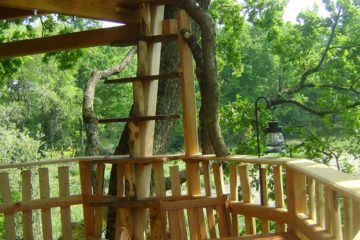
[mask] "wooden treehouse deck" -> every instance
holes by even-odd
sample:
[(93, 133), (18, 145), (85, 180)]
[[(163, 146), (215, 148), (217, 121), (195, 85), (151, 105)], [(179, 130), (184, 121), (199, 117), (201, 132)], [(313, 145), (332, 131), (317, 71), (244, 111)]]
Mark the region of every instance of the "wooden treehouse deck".
[[(116, 240), (120, 237), (121, 226), (128, 229), (133, 239), (306, 239), (314, 240), (333, 239), (360, 239), (360, 180), (308, 160), (292, 159), (257, 158), (250, 156), (231, 156), (227, 157), (201, 156), (198, 144), (193, 62), (191, 52), (181, 34), (182, 28), (190, 29), (190, 18), (184, 10), (178, 9), (177, 19), (164, 19), (164, 5), (177, 3), (173, 0), (74, 0), (70, 1), (42, 0), (0, 0), (1, 20), (32, 16), (35, 10), (40, 14), (56, 13), (124, 23), (122, 26), (5, 43), (0, 43), (0, 58), (4, 58), (102, 45), (125, 46), (137, 45), (137, 76), (105, 82), (109, 84), (133, 82), (134, 115), (130, 117), (102, 119), (99, 123), (107, 123), (125, 121), (129, 123), (130, 141), (130, 156), (85, 157), (5, 165), (0, 165), (0, 192), (2, 199), (0, 206), (0, 218), (5, 217), (6, 239), (34, 239), (35, 235), (46, 240), (61, 237), (65, 239), (82, 239), (75, 232), (74, 225), (84, 225), (82, 233), (87, 239), (100, 239), (104, 237), (104, 213), (111, 206), (116, 212)], [(153, 145), (155, 120), (165, 120), (177, 118), (176, 114), (156, 116), (156, 105), (158, 81), (178, 77), (181, 86), (182, 114), (184, 137), (184, 155), (166, 156), (153, 156)], [(175, 40), (179, 47), (179, 66), (170, 73), (159, 74), (161, 43)], [(262, 165), (263, 206), (253, 202), (249, 176), (249, 167)], [(106, 195), (109, 187), (108, 168), (113, 164), (117, 170), (116, 196)], [(225, 191), (222, 162), (226, 162), (229, 167), (229, 192)], [(183, 162), (186, 170), (186, 187), (181, 185), (178, 162)], [(154, 191), (150, 194), (151, 173), (153, 173)], [(50, 186), (49, 178), (58, 181), (58, 186)], [(21, 177), (21, 182), (13, 182), (13, 174)], [(60, 211), (60, 219), (52, 217), (54, 211)], [(82, 216), (76, 213), (76, 206), (82, 208)], [(274, 200), (269, 199), (270, 189), (274, 196)], [(286, 181), (284, 192), (283, 176)]]
[[(199, 156), (186, 157), (182, 155), (156, 156), (144, 158), (131, 158), (127, 156), (113, 156), (66, 159), (0, 166), (0, 191), (3, 201), (0, 206), (0, 212), (5, 218), (7, 239), (33, 239), (33, 215), (40, 209), (43, 239), (53, 239), (56, 234), (53, 229), (54, 221), (50, 212), (60, 208), (61, 220), (61, 236), (65, 239), (73, 239), (73, 223), (72, 206), (78, 205), (82, 206), (85, 226), (84, 233), (88, 239), (101, 239), (104, 228), (103, 213), (109, 207), (116, 208), (117, 215), (116, 222), (117, 229), (124, 225), (132, 235), (136, 227), (130, 216), (139, 209), (150, 213), (145, 215), (147, 220), (146, 229), (147, 237), (154, 239), (316, 239), (358, 239), (360, 227), (360, 180), (309, 160), (301, 159), (288, 159), (258, 158), (250, 156), (235, 156), (218, 158), (213, 156)], [(123, 169), (133, 169), (135, 165), (150, 165), (153, 171), (154, 191), (151, 196), (140, 200), (125, 195), (127, 173)], [(201, 182), (199, 195), (189, 197), (187, 188), (191, 183), (184, 184), (181, 190), (179, 166), (173, 164), (174, 161), (184, 161), (190, 164), (201, 164), (202, 174), (195, 177)], [(249, 180), (249, 167), (260, 164), (268, 166), (261, 171), (266, 177), (263, 186), (266, 190), (264, 206), (254, 203)], [(109, 179), (104, 175), (104, 169), (114, 163), (118, 168), (117, 196), (110, 196), (105, 194), (108, 190)], [(15, 183), (8, 181), (12, 174), (21, 174), (22, 179), (20, 191), (22, 195), (21, 200), (14, 201), (10, 193)], [(227, 161), (229, 168), (229, 192), (225, 192), (222, 163)], [(95, 188), (91, 187), (90, 169), (92, 165), (96, 167)], [(81, 192), (71, 192), (69, 187), (81, 181)], [(36, 186), (35, 179), (38, 173), (39, 195), (32, 194), (32, 186)], [(49, 177), (59, 180), (58, 186), (49, 186)], [(80, 175), (74, 175), (70, 183), (68, 175), (80, 168)], [(166, 190), (166, 179), (171, 181), (171, 189)], [(58, 188), (59, 196), (54, 196), (49, 193)], [(268, 199), (270, 191), (274, 193), (274, 202)], [(255, 221), (261, 222), (261, 228), (256, 227)], [(270, 232), (270, 226), (275, 226), (275, 233)], [(284, 194), (283, 179), (286, 179)], [(260, 234), (272, 234), (265, 237)], [(274, 181), (270, 186), (268, 180)], [(22, 213), (20, 219), (17, 213)]]

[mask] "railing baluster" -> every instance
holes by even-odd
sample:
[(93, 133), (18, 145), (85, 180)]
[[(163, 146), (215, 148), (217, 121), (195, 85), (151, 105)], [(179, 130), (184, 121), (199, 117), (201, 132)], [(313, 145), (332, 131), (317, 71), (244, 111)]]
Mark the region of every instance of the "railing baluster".
[[(96, 171), (95, 190), (95, 194), (98, 195), (103, 195), (104, 181), (104, 177), (105, 165), (102, 163), (98, 163), (97, 166)], [(96, 207), (94, 210), (94, 237), (96, 238), (100, 238), (102, 233), (103, 222), (103, 218), (102, 207), (100, 206), (101, 207)]]
[(343, 204), (344, 212), (344, 239), (352, 239), (353, 233), (353, 219), (352, 221), (353, 213), (352, 201), (349, 197), (345, 196), (344, 197), (344, 206)]
[[(1, 182), (0, 194), (2, 195), (3, 201), (4, 204), (12, 202), (11, 195), (8, 173), (2, 172), (0, 174), (0, 184)], [(16, 238), (14, 215), (13, 213), (5, 213), (5, 219), (6, 235), (6, 239), (11, 240), (15, 240)]]
[(334, 210), (331, 215), (334, 232), (334, 235), (337, 240), (341, 240), (343, 239), (341, 223), (341, 214), (339, 194), (336, 192), (332, 190), (331, 190), (333, 197), (329, 200), (334, 202), (331, 204), (334, 206)]
[[(205, 189), (205, 195), (208, 196), (212, 196), (211, 185), (211, 183), (210, 178), (211, 180), (210, 171), (210, 165), (208, 160), (204, 161), (202, 161), (202, 166), (204, 179)], [(213, 212), (213, 209), (209, 207), (207, 209), (206, 207), (206, 212), (208, 220), (208, 226), (210, 237), (211, 238), (216, 238), (215, 223)]]
[[(280, 165), (275, 165), (273, 166), (274, 182), (275, 202), (275, 206), (278, 208), (284, 208), (284, 200), (283, 187), (282, 170), (282, 166)], [(276, 231), (279, 232), (285, 232), (285, 225), (283, 224), (277, 223), (276, 227)]]
[(360, 236), (360, 206), (360, 202), (354, 201), (354, 199), (352, 204), (353, 206), (353, 213), (352, 217), (353, 225), (353, 238), (356, 239), (354, 238), (358, 239)]
[(327, 187), (324, 188), (325, 196), (325, 229), (330, 235), (334, 236), (334, 226), (331, 218), (334, 211), (333, 197), (333, 193), (332, 190)]
[[(229, 164), (230, 183), (230, 200), (233, 201), (238, 201), (238, 193), (237, 188), (238, 190), (237, 171), (237, 165), (231, 164), (230, 166)], [(238, 218), (237, 214), (233, 213), (231, 217), (232, 219), (232, 231), (234, 235), (238, 236)]]
[[(71, 213), (70, 207), (66, 206), (68, 207), (60, 207), (61, 213), (62, 237), (64, 239), (69, 239), (69, 240), (73, 239), (72, 234)], [(70, 195), (69, 182), (69, 167), (67, 166), (61, 166), (63, 167), (58, 167), (59, 189), (59, 193), (60, 197), (65, 197)]]
[[(31, 172), (31, 170), (25, 170), (21, 172), (22, 178), (22, 201), (27, 201), (31, 200), (32, 196)], [(23, 234), (24, 240), (29, 240), (33, 239), (32, 217), (32, 211), (24, 211), (23, 213), (23, 217), (22, 221), (23, 225)]]
[[(170, 178), (171, 184), (172, 196), (181, 196), (181, 185), (180, 180), (179, 167), (177, 166), (171, 166), (170, 169)], [(183, 211), (173, 211), (169, 213), (169, 220), (171, 225), (175, 222), (179, 223), (177, 227), (180, 234), (180, 236), (186, 236), (185, 216)]]
[(318, 182), (315, 183), (316, 197), (316, 207), (317, 205), (316, 211), (317, 219), (317, 223), (321, 228), (325, 229), (325, 206), (324, 189), (324, 185)]
[(205, 192), (206, 196), (210, 196), (212, 195), (211, 190), (210, 176), (209, 169), (210, 169), (209, 166), (209, 162), (207, 159), (206, 161), (202, 161), (203, 176), (204, 178)]
[[(163, 163), (154, 163), (153, 166), (153, 174), (155, 189), (155, 193), (157, 198), (163, 198), (166, 196), (165, 187), (165, 181), (164, 174)], [(161, 227), (161, 223), (160, 214), (158, 210), (159, 209), (151, 208), (150, 211), (151, 236), (151, 239), (161, 239), (162, 234)]]
[(311, 219), (315, 221), (316, 221), (316, 207), (315, 190), (315, 181), (313, 178), (307, 177), (308, 197), (309, 195), (308, 203), (309, 201), (308, 208), (308, 214)]
[[(251, 191), (249, 178), (248, 171), (248, 164), (240, 164), (238, 167), (241, 189), (244, 204), (245, 203), (251, 203)], [(251, 217), (245, 217), (245, 222), (246, 234), (248, 235), (252, 235), (256, 234), (255, 219)]]
[[(43, 239), (47, 240), (52, 239), (52, 228), (51, 209), (49, 208), (45, 208), (41, 209), (41, 219), (42, 223)], [(40, 194), (40, 198), (42, 199), (46, 199), (50, 198), (49, 174), (48, 168), (39, 168), (39, 178)]]
[[(261, 179), (262, 179), (261, 185), (262, 193), (261, 191), (262, 205), (264, 206), (268, 206), (268, 189), (267, 170), (266, 165), (262, 164), (260, 168), (260, 174), (262, 175)], [(269, 225), (269, 221), (265, 219), (260, 219), (261, 221), (261, 225), (262, 233), (264, 234), (268, 234), (270, 230)]]
[(223, 179), (223, 173), (222, 164), (219, 162), (217, 162), (213, 164), (214, 181), (215, 181), (216, 194), (218, 197), (222, 197), (223, 195), (223, 189), (224, 184)]

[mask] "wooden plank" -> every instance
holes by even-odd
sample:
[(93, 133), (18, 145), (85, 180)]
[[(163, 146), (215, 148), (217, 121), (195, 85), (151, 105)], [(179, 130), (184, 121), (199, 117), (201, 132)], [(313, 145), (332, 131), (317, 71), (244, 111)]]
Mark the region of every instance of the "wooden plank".
[(199, 238), (198, 230), (199, 228), (199, 222), (198, 222), (196, 213), (193, 208), (188, 208), (187, 211), (189, 225), (190, 239), (198, 240)]
[[(99, 162), (96, 166), (96, 172), (95, 189), (94, 191), (96, 195), (103, 195), (104, 187), (104, 178), (105, 164)], [(103, 228), (103, 210), (101, 206), (95, 208), (94, 213), (94, 237), (97, 238), (101, 238), (101, 236)]]
[(296, 161), (293, 159), (286, 158), (266, 157), (261, 157), (261, 159), (255, 156), (249, 155), (234, 155), (230, 156), (218, 157), (213, 154), (203, 155), (197, 154), (199, 155), (188, 156), (184, 156), (183, 160), (185, 160), (189, 162), (197, 162), (206, 160), (217, 161), (224, 161), (230, 163), (241, 163), (262, 164), (277, 165), (286, 164), (287, 162)]
[(170, 115), (162, 115), (148, 116), (130, 117), (118, 118), (100, 119), (98, 121), (99, 124), (109, 123), (124, 122), (141, 122), (157, 120), (171, 120), (178, 119), (180, 116), (177, 114), (174, 114)]
[[(268, 189), (267, 170), (266, 165), (262, 164), (264, 165), (259, 165), (261, 177), (261, 187), (260, 185), (261, 193), (260, 191), (261, 197), (261, 202), (262, 206), (268, 206)], [(261, 223), (262, 234), (269, 234), (270, 230), (269, 221), (266, 219), (262, 218), (260, 219)]]
[(289, 219), (288, 211), (286, 209), (282, 208), (277, 208), (264, 206), (248, 203), (234, 202), (230, 202), (230, 212), (235, 212), (233, 213), (239, 214), (250, 217), (261, 218), (265, 218), (269, 220), (276, 221), (280, 223), (288, 223)]
[(333, 216), (334, 209), (333, 198), (333, 191), (327, 187), (324, 188), (325, 196), (325, 230), (331, 235), (335, 234), (334, 233)]
[(218, 205), (222, 205), (224, 204), (224, 200), (221, 196), (221, 198), (217, 197), (209, 197), (203, 198), (205, 197), (200, 197), (198, 198), (188, 199), (184, 199), (173, 201), (165, 201), (161, 202), (162, 206), (163, 209), (167, 211), (182, 209), (198, 208), (209, 207), (214, 207)]
[[(240, 164), (238, 168), (239, 175), (241, 186), (241, 191), (243, 198), (243, 202), (246, 203), (251, 203), (251, 190), (248, 172), (248, 164)], [(256, 230), (255, 219), (251, 217), (245, 217), (245, 222), (246, 234), (248, 235), (252, 235), (256, 233)]]
[[(49, 199), (50, 197), (49, 173), (48, 168), (39, 168), (39, 177), (40, 195), (40, 199)], [(51, 209), (47, 208), (42, 208), (41, 211), (41, 216), (42, 228), (43, 238), (46, 239), (52, 239), (52, 224), (51, 213)]]
[(360, 201), (360, 179), (357, 178), (345, 173), (343, 173), (327, 166), (315, 162), (310, 160), (302, 159), (295, 159), (297, 160), (289, 161), (287, 164), (288, 167), (296, 171), (311, 177), (333, 190), (344, 196), (347, 196), (357, 201)]
[[(5, 7), (0, 7), (0, 20), (7, 20), (19, 18), (23, 18), (34, 15), (34, 11), (32, 10), (27, 10), (17, 9)], [(40, 12), (36, 12), (36, 15), (42, 15), (45, 13)]]
[[(278, 208), (284, 208), (284, 198), (283, 187), (282, 170), (282, 166), (280, 165), (276, 165), (274, 166), (273, 167), (273, 172), (274, 186), (275, 202), (275, 206)], [(283, 224), (277, 223), (276, 228), (276, 232), (285, 232), (285, 225)]]
[(58, 197), (47, 199), (39, 199), (27, 201), (9, 203), (7, 204), (4, 203), (0, 205), (0, 213), (5, 213), (5, 214), (18, 212), (23, 211), (28, 211), (40, 209), (47, 209), (57, 207), (62, 207), (81, 204), (82, 202), (82, 196), (80, 195), (71, 195), (73, 196), (65, 197)]
[[(3, 201), (3, 204), (10, 203), (12, 202), (11, 196), (11, 192), (10, 188), (9, 179), (8, 173), (2, 172), (0, 172), (0, 180), (1, 184), (0, 193), (2, 197)], [(13, 213), (5, 213), (5, 225), (6, 235), (6, 239), (11, 240), (15, 240), (16, 238), (14, 215)]]
[(159, 162), (163, 162), (175, 160), (179, 160), (184, 158), (184, 154), (173, 154), (169, 155), (160, 155), (150, 156), (132, 157), (128, 155), (117, 155), (95, 156), (88, 156), (71, 158), (55, 159), (39, 161), (30, 162), (26, 163), (10, 164), (0, 164), (0, 170), (7, 169), (24, 168), (36, 166), (52, 165), (59, 164), (65, 164), (81, 162), (97, 163), (98, 162), (113, 164), (117, 164), (120, 160), (124, 164), (147, 164)]
[[(177, 34), (162, 34), (164, 35), (146, 36), (142, 36), (137, 40), (143, 41), (149, 43), (156, 43), (160, 42), (163, 43), (170, 42), (176, 40), (177, 40)], [(124, 45), (124, 43), (120, 41), (121, 42), (116, 42), (116, 41), (112, 43), (111, 46), (116, 46), (123, 47)], [(177, 75), (176, 77), (178, 77)]]
[[(22, 201), (27, 201), (31, 200), (32, 196), (32, 187), (31, 174), (31, 170), (25, 170), (21, 172), (22, 180)], [(32, 211), (24, 211), (23, 214), (22, 225), (23, 223), (23, 236), (24, 240), (29, 240), (33, 239), (32, 218)]]
[(81, 190), (83, 198), (83, 211), (85, 227), (85, 238), (92, 237), (94, 233), (94, 211), (93, 206), (92, 208), (87, 200), (87, 197), (92, 194), (91, 177), (91, 173), (90, 164), (86, 162), (80, 162), (79, 164), (80, 170)]
[(119, 0), (117, 1), (120, 6), (129, 7), (135, 7), (139, 5), (141, 3), (149, 3), (153, 5), (163, 5), (174, 4), (178, 3), (174, 0)]
[(353, 233), (354, 239), (360, 239), (360, 202), (354, 201), (354, 199), (352, 204), (353, 208), (353, 217), (352, 222), (353, 220)]
[(308, 202), (308, 214), (310, 218), (316, 222), (316, 206), (315, 189), (315, 180), (310, 177), (307, 177), (307, 192), (309, 197)]
[(224, 187), (223, 172), (222, 164), (220, 163), (214, 163), (213, 165), (214, 183), (215, 181), (216, 194), (218, 197), (222, 197), (224, 193), (223, 192)]
[[(238, 185), (237, 176), (238, 178), (237, 169), (237, 165), (231, 164), (230, 166), (229, 164), (230, 186), (230, 200), (233, 201), (238, 201)], [(238, 236), (238, 218), (237, 214), (232, 214), (232, 225), (231, 223), (233, 234), (236, 236)]]
[(315, 185), (316, 203), (317, 208), (316, 209), (317, 221), (316, 221), (318, 225), (324, 229), (325, 229), (325, 204), (324, 189), (324, 185), (316, 181)]
[(218, 223), (220, 238), (226, 237), (230, 236), (228, 229), (226, 217), (227, 217), (224, 209), (224, 205), (219, 205), (217, 206), (216, 207), (216, 211), (218, 219)]
[[(164, 198), (166, 196), (165, 185), (164, 171), (163, 167), (163, 163), (156, 163), (154, 164), (153, 165), (153, 178), (155, 187), (155, 191), (156, 197), (160, 198)], [(161, 239), (162, 234), (161, 231), (161, 222), (160, 213), (158, 208), (151, 208), (150, 211), (150, 215), (151, 235), (151, 239)]]
[(105, 79), (104, 84), (120, 84), (127, 83), (135, 81), (144, 81), (163, 80), (168, 80), (176, 78), (179, 78), (180, 74), (177, 70), (176, 72), (173, 72), (156, 75), (149, 75), (133, 77), (122, 78), (120, 79), (114, 79), (106, 80)]
[(139, 13), (137, 9), (129, 9), (119, 8), (117, 1), (106, 1), (106, 5), (102, 0), (65, 0), (61, 1), (53, 0), (33, 0), (29, 1), (17, 0), (0, 0), (0, 6), (15, 8), (33, 11), (33, 9), (37, 9), (40, 13), (42, 11), (47, 12), (58, 13), (64, 15), (70, 15), (101, 20), (105, 20), (118, 22), (122, 22), (126, 23), (139, 21)]
[[(60, 207), (61, 217), (62, 235), (63, 239), (67, 239), (71, 240), (73, 239), (72, 234), (72, 230), (71, 215), (70, 208), (71, 207), (68, 206), (64, 207)], [(67, 166), (63, 166), (58, 168), (59, 189), (59, 196), (62, 197), (68, 197), (70, 194), (70, 190), (69, 185), (70, 187), (69, 176), (69, 167)]]
[(343, 201), (344, 201), (343, 207), (344, 211), (344, 236), (343, 234), (344, 239), (351, 239), (353, 236), (353, 223), (352, 219), (353, 215), (352, 202), (348, 197), (344, 197)]
[(343, 238), (342, 229), (341, 216), (341, 212), (339, 195), (335, 192), (333, 192), (333, 197), (332, 199), (334, 207), (333, 220), (334, 235), (337, 240), (342, 240)]
[(13, 57), (36, 54), (60, 51), (74, 49), (108, 45), (116, 41), (120, 41), (127, 45), (134, 45), (139, 36), (139, 24), (132, 24), (104, 29), (98, 29), (52, 36), (18, 41), (5, 43), (0, 43), (0, 58), (4, 58)]
[[(180, 67), (183, 72), (181, 79), (181, 90), (182, 96), (183, 114), (184, 136), (185, 154), (189, 156), (196, 154), (198, 154), (199, 150), (198, 138), (196, 122), (196, 115), (195, 92), (194, 79), (193, 60), (191, 51), (182, 36), (180, 30), (184, 28), (190, 29), (190, 18), (184, 10), (179, 10), (178, 13), (179, 46), (180, 54)], [(195, 190), (199, 193), (200, 189)]]
[[(170, 178), (171, 184), (172, 196), (176, 197), (181, 196), (181, 185), (180, 180), (179, 167), (177, 166), (172, 166), (169, 168), (170, 172)], [(173, 223), (171, 221), (175, 220), (177, 222), (176, 227), (179, 231), (179, 235), (182, 236), (186, 236), (186, 230), (185, 217), (184, 212), (179, 210), (180, 211), (174, 211), (174, 213), (170, 213), (170, 229)]]
[(197, 214), (197, 217), (199, 225), (199, 233), (200, 239), (207, 239), (206, 237), (205, 220), (204, 215), (203, 208), (200, 208), (196, 209), (194, 209), (194, 211), (196, 210)]

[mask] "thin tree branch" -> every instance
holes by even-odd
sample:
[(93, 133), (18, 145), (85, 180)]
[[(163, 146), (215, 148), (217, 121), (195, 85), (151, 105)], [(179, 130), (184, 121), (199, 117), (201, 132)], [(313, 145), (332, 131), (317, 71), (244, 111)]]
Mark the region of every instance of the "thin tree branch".
[(353, 86), (349, 87), (340, 86), (333, 84), (316, 84), (308, 83), (310, 84), (305, 84), (295, 89), (290, 89), (284, 92), (288, 95), (291, 95), (300, 92), (305, 89), (310, 88), (329, 88), (340, 91), (352, 92), (356, 94), (360, 94), (360, 91), (356, 89), (353, 88)]

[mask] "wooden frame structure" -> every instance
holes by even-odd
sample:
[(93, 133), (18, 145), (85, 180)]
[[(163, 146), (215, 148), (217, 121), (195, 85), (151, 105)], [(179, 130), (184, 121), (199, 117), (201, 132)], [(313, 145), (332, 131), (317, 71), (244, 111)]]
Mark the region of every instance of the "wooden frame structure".
[[(17, 18), (40, 14), (55, 13), (123, 23), (123, 26), (106, 29), (98, 29), (35, 39), (30, 39), (0, 44), (0, 58), (16, 57), (24, 55), (104, 45), (126, 46), (137, 45), (138, 62), (137, 77), (116, 80), (116, 83), (133, 82), (134, 117), (120, 119), (129, 122), (130, 134), (130, 156), (87, 157), (11, 165), (0, 165), (0, 191), (3, 201), (0, 205), (0, 214), (4, 214), (6, 225), (6, 237), (11, 240), (17, 237), (14, 213), (22, 212), (23, 239), (33, 239), (32, 211), (41, 209), (42, 233), (43, 239), (53, 239), (51, 212), (53, 208), (60, 207), (61, 217), (62, 235), (64, 239), (72, 239), (71, 218), (71, 206), (81, 204), (84, 212), (85, 235), (87, 239), (100, 239), (102, 230), (102, 212), (105, 207), (111, 206), (116, 208), (116, 238), (121, 237), (122, 227), (126, 227), (133, 239), (147, 239), (149, 231), (151, 239), (167, 238), (167, 231), (164, 227), (164, 218), (158, 210), (172, 207), (163, 201), (183, 201), (180, 203), (208, 203), (215, 191), (216, 199), (222, 199), (225, 192), (221, 161), (229, 162), (230, 186), (230, 202), (228, 208), (231, 214), (226, 216), (228, 227), (222, 223), (221, 229), (227, 229), (228, 233), (237, 238), (239, 234), (238, 223), (240, 214), (245, 220), (245, 231), (247, 235), (255, 235), (260, 229), (256, 229), (255, 218), (262, 222), (262, 233), (269, 234), (268, 221), (276, 221), (276, 232), (290, 231), (302, 239), (357, 239), (360, 235), (360, 181), (307, 160), (279, 159), (260, 159), (250, 156), (234, 156), (221, 158), (199, 155), (199, 147), (196, 122), (194, 76), (191, 52), (179, 32), (184, 28), (190, 28), (190, 19), (184, 10), (179, 10), (177, 19), (163, 20), (165, 4), (176, 4), (174, 0), (0, 0), (0, 20)], [(154, 123), (156, 119), (167, 118), (166, 116), (156, 116), (156, 104), (158, 80), (176, 76), (180, 78), (181, 84), (185, 151), (183, 155), (173, 156), (153, 156)], [(275, 195), (274, 206), (263, 206), (253, 203), (249, 177), (249, 167), (258, 163), (269, 164), (270, 173), (264, 169), (264, 176), (271, 174), (274, 180), (273, 190)], [(30, 170), (21, 171), (22, 181), (22, 201), (13, 202), (7, 169), (30, 167), (38, 168), (40, 197), (33, 200), (31, 189), (33, 180)], [(172, 73), (159, 75), (159, 68), (161, 45), (165, 41), (177, 41), (179, 45), (180, 61), (179, 69)], [(165, 187), (164, 162), (182, 159), (186, 163), (187, 193), (181, 192), (179, 170), (177, 166), (170, 167), (171, 195), (166, 194)], [(117, 168), (117, 196), (104, 196), (105, 164), (114, 164)], [(80, 166), (81, 193), (71, 194), (69, 187), (69, 168), (75, 164)], [(60, 164), (57, 175), (59, 179), (59, 197), (50, 196), (49, 171), (44, 165)], [(155, 196), (149, 196), (151, 170), (154, 174)], [(215, 233), (201, 227), (200, 238), (213, 237)], [(90, 168), (96, 167), (95, 188), (92, 187)], [(286, 172), (286, 195), (283, 189), (282, 167)], [(200, 205), (206, 209), (194, 211), (200, 215), (204, 210), (208, 214), (212, 211), (210, 207)], [(264, 198), (268, 201), (268, 185), (265, 181), (261, 183), (266, 190)], [(184, 216), (179, 211), (176, 217), (182, 220)], [(216, 221), (210, 219), (209, 225), (213, 226)], [(125, 180), (130, 183), (128, 188), (125, 187)], [(243, 201), (237, 200), (240, 193)], [(242, 188), (239, 193), (239, 180)]]

